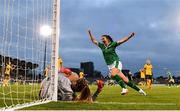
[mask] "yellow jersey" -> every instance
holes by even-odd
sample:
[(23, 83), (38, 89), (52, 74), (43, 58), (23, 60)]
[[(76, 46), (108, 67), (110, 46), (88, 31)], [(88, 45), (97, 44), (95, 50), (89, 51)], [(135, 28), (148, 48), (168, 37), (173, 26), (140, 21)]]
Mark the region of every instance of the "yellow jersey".
[(49, 68), (46, 67), (45, 70), (45, 74), (44, 72), (45, 77), (47, 77), (49, 73)]
[(5, 72), (5, 74), (10, 75), (10, 74), (12, 67), (12, 66), (8, 64), (6, 67)]
[(146, 64), (144, 65), (145, 75), (152, 75), (152, 70), (153, 66), (150, 64)]
[(145, 78), (145, 74), (144, 70), (141, 70), (140, 72), (140, 76), (141, 78)]
[(58, 58), (58, 70), (59, 70), (63, 62), (61, 58)]
[(80, 79), (84, 78), (84, 74), (85, 73), (81, 72), (79, 74)]

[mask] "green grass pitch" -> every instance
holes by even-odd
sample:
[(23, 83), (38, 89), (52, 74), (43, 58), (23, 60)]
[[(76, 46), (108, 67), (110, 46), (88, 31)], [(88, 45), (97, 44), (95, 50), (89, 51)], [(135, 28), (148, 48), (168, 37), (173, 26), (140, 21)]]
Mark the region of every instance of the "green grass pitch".
[[(168, 88), (168, 86), (155, 86), (150, 90), (149, 90), (144, 87), (141, 87), (147, 92), (148, 96), (143, 96), (141, 95), (137, 92), (129, 88), (129, 93), (123, 96), (119, 94), (121, 90), (119, 86), (105, 86), (102, 92), (97, 99), (97, 101), (93, 103), (77, 102), (65, 102), (61, 101), (57, 102), (52, 102), (45, 104), (40, 105), (26, 108), (23, 109), (28, 110), (76, 110), (148, 110), (146, 109), (153, 110), (180, 110), (180, 87), (174, 87)], [(37, 98), (37, 96), (34, 96), (36, 95), (38, 90), (33, 93), (35, 94), (32, 96), (33, 92), (26, 95), (19, 95), (18, 96), (31, 101), (32, 100)], [(92, 93), (95, 91), (96, 87), (97, 86), (90, 86)], [(4, 107), (4, 103), (1, 98), (0, 105), (0, 107)], [(21, 86), (19, 90), (23, 91), (25, 87)], [(18, 95), (14, 93), (11, 94), (14, 98)], [(28, 87), (25, 88), (30, 90), (31, 87), (27, 86)], [(9, 99), (9, 104), (11, 104), (11, 102)], [(2, 91), (2, 87), (1, 89), (0, 91)], [(19, 102), (21, 102), (20, 99)], [(38, 89), (38, 85), (37, 88)]]

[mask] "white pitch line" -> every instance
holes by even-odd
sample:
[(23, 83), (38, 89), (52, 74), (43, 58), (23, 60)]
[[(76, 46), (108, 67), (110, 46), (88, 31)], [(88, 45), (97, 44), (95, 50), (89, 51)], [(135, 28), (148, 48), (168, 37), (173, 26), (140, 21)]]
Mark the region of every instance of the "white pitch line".
[(0, 98), (0, 100), (3, 99), (2, 100), (6, 99), (4, 100), (22, 100), (29, 101), (33, 101), (29, 99), (18, 98)]
[[(145, 102), (141, 103), (143, 102), (127, 102), (129, 103), (125, 102), (127, 103), (121, 102), (100, 102), (96, 101), (91, 103), (94, 104), (92, 103), (97, 104), (110, 105), (116, 104), (114, 105), (118, 104), (116, 105), (163, 105), (161, 106), (169, 105), (167, 106), (173, 105), (180, 106), (180, 104), (178, 103), (157, 103)], [(58, 102), (69, 103), (80, 103), (77, 101), (60, 101)]]
[(147, 102), (142, 103), (141, 101), (141, 103), (135, 102), (130, 102), (126, 103), (120, 102), (94, 102), (92, 103), (98, 104), (102, 104), (107, 105), (105, 104), (109, 105), (107, 104), (113, 104), (126, 105), (165, 105), (163, 106), (168, 105), (175, 105), (180, 106), (180, 104), (174, 103), (147, 103), (149, 102), (145, 103)]
[[(176, 103), (158, 103), (144, 102), (145, 103), (139, 102), (127, 102), (129, 103), (125, 102), (126, 103), (122, 102), (100, 102), (96, 101), (92, 103), (96, 104), (111, 105), (111, 104), (114, 105), (112, 104), (125, 105), (164, 105), (162, 106), (169, 105), (173, 105), (180, 106), (180, 104)], [(60, 101), (58, 102), (71, 103), (78, 103), (78, 101)], [(24, 99), (13, 98), (13, 100), (22, 100)], [(11, 98), (5, 98), (7, 100), (11, 100)], [(25, 99), (28, 101), (29, 101), (31, 100)], [(4, 98), (0, 98), (0, 99), (4, 99)]]

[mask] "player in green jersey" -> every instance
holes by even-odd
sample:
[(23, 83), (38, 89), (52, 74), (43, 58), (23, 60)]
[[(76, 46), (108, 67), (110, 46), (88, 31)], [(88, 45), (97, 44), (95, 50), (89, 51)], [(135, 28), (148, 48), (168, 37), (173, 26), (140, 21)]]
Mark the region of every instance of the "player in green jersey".
[(169, 71), (171, 70), (167, 70), (166, 74), (168, 75), (168, 85), (169, 87), (174, 85), (175, 83), (175, 81), (171, 72)]
[(136, 86), (132, 81), (128, 80), (128, 78), (121, 72), (122, 68), (122, 65), (118, 56), (115, 51), (116, 47), (124, 43), (130, 39), (130, 38), (134, 37), (135, 33), (131, 33), (130, 35), (119, 40), (114, 42), (112, 38), (108, 35), (102, 35), (101, 37), (102, 43), (97, 41), (93, 35), (92, 35), (90, 30), (89, 29), (88, 33), (91, 40), (91, 41), (101, 49), (106, 63), (109, 69), (111, 78), (117, 82), (123, 89), (121, 93), (122, 94), (126, 94), (127, 92), (126, 86), (125, 86), (124, 82), (129, 86), (139, 92), (140, 92), (140, 94), (146, 95), (146, 93), (141, 89)]

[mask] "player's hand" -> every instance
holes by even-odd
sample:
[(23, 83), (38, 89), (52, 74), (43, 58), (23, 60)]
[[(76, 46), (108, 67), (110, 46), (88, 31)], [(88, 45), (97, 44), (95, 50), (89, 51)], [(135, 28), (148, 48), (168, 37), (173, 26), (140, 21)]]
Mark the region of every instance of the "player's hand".
[(134, 37), (135, 33), (136, 32), (132, 32), (130, 35), (130, 37)]
[(88, 30), (88, 34), (91, 35), (91, 30)]

